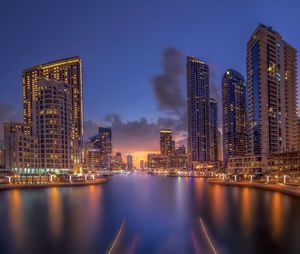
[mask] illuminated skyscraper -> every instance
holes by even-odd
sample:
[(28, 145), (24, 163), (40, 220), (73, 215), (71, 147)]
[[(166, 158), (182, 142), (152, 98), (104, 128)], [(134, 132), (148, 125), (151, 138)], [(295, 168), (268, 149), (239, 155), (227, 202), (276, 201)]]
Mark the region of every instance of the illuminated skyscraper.
[(187, 59), (187, 95), (188, 129), (188, 152), (191, 157), (191, 161), (196, 162), (206, 162), (210, 160), (210, 132), (209, 109), (210, 104), (209, 103), (210, 98), (209, 95), (209, 68), (207, 64), (197, 58), (188, 56)]
[(82, 72), (82, 63), (80, 57), (73, 57), (34, 66), (23, 70), (22, 77), (23, 110), (24, 124), (31, 127), (33, 120), (33, 103), (37, 100), (38, 92), (38, 80), (43, 79), (49, 80), (52, 79), (68, 84), (70, 88), (72, 112), (72, 137), (74, 141), (74, 149), (78, 149), (74, 155), (74, 160), (78, 162), (81, 160), (81, 147), (83, 143), (83, 115)]
[(186, 149), (184, 145), (182, 145), (176, 150), (176, 154), (179, 155), (186, 155)]
[(229, 68), (223, 75), (222, 86), (223, 112), (223, 148), (224, 160), (226, 164), (229, 157), (234, 156), (241, 156), (246, 155), (247, 151), (247, 116), (246, 93), (246, 83), (242, 75), (238, 72)]
[(99, 127), (99, 133), (96, 135), (90, 138), (90, 142), (93, 142), (95, 145), (95, 147), (99, 148), (100, 154), (100, 169), (103, 170), (110, 170), (112, 165), (112, 133), (110, 128)]
[(249, 138), (249, 153), (255, 155), (273, 153), (290, 150), (296, 147), (297, 143), (296, 112), (297, 102), (297, 51), (290, 45), (282, 39), (281, 35), (270, 27), (260, 24), (247, 42), (247, 82), (249, 126), (248, 132)]
[(122, 156), (121, 152), (116, 152), (116, 156), (115, 157), (117, 162), (121, 164), (123, 163)]
[(210, 98), (209, 105), (209, 118), (210, 130), (209, 139), (210, 147), (209, 149), (210, 153), (209, 157), (209, 161), (214, 162), (218, 161), (218, 122), (217, 103), (214, 98)]
[(222, 139), (222, 135), (220, 131), (218, 130), (217, 134), (218, 146), (218, 161), (223, 161), (223, 148)]
[(127, 168), (128, 170), (132, 170), (133, 168), (133, 156), (131, 154), (127, 154)]
[(37, 84), (37, 93), (36, 98), (33, 102), (33, 110), (32, 112), (33, 120), (31, 124), (33, 135), (38, 138), (38, 151), (40, 163), (40, 167), (44, 169), (49, 169), (51, 172), (62, 173), (63, 171), (68, 172), (73, 169), (74, 156), (72, 133), (73, 126), (72, 115), (71, 93), (69, 85), (55, 80), (50, 80), (40, 79)]
[(96, 147), (94, 143), (89, 141), (89, 142), (86, 143), (84, 147), (84, 167), (85, 171), (90, 172), (96, 172), (100, 170), (100, 152), (99, 148)]
[(161, 155), (164, 156), (171, 156), (173, 151), (173, 147), (174, 145), (172, 141), (172, 130), (168, 129), (161, 129), (160, 132), (160, 147)]

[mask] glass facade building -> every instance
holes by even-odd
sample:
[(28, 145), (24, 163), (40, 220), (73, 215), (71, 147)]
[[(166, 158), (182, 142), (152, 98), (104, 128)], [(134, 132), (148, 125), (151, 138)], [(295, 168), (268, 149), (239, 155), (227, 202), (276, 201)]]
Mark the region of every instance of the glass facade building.
[(209, 110), (210, 101), (209, 92), (209, 69), (208, 65), (196, 57), (187, 56), (187, 63), (186, 67), (187, 71), (187, 97), (188, 129), (188, 152), (191, 158), (191, 162), (205, 162), (210, 161), (210, 143), (209, 139), (210, 133)]
[(243, 76), (238, 72), (229, 68), (223, 75), (222, 84), (222, 100), (223, 122), (223, 151), (224, 161), (227, 165), (228, 159), (232, 156), (241, 156), (246, 155), (247, 151), (247, 115), (246, 92), (246, 83)]
[(218, 106), (216, 101), (212, 98), (210, 98), (209, 108), (210, 116), (210, 160), (211, 161), (213, 162), (218, 161)]
[(282, 39), (281, 35), (270, 27), (260, 24), (247, 42), (247, 79), (248, 113), (248, 150), (249, 154), (256, 155), (282, 152), (283, 151), (289, 151), (295, 149), (297, 145), (297, 125), (296, 121), (297, 117), (296, 111), (297, 107), (297, 51), (290, 45)]
[(103, 170), (110, 170), (112, 166), (112, 133), (110, 128), (99, 127), (99, 132), (96, 136), (91, 137), (89, 142), (93, 143), (95, 147), (99, 149), (100, 157), (100, 169)]
[(162, 156), (171, 156), (173, 152), (174, 148), (173, 147), (172, 134), (172, 130), (170, 129), (161, 129), (160, 132), (160, 151)]

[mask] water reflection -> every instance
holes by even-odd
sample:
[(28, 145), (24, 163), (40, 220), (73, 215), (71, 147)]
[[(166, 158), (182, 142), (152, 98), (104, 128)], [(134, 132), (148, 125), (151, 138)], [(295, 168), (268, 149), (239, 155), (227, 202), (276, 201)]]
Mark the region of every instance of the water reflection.
[(0, 231), (3, 240), (0, 246), (1, 253), (38, 253), (87, 253), (92, 254), (105, 253), (113, 240), (124, 218), (126, 218), (127, 224), (117, 246), (120, 253), (209, 253), (207, 241), (198, 224), (199, 217), (203, 218), (208, 234), (220, 253), (300, 253), (300, 242), (298, 238), (300, 231), (300, 199), (292, 198), (286, 195), (247, 188), (219, 186), (207, 184), (206, 180), (201, 179), (147, 176), (114, 176), (106, 185), (71, 188), (56, 188), (36, 190), (15, 190), (7, 192), (0, 192), (0, 198), (2, 202), (0, 208), (0, 216), (2, 220)]
[(88, 186), (87, 193), (88, 199), (88, 212), (87, 216), (90, 218), (89, 223), (89, 229), (92, 229), (97, 226), (102, 224), (101, 217), (102, 219), (102, 210), (101, 212), (102, 204), (101, 206), (102, 200), (102, 188), (99, 188), (99, 186)]
[(54, 188), (50, 188), (49, 193), (49, 203), (48, 207), (49, 211), (49, 217), (50, 231), (52, 235), (53, 239), (57, 240), (60, 239), (62, 231), (62, 225), (63, 219), (62, 206), (61, 193), (59, 189), (55, 187)]
[(272, 194), (271, 209), (271, 220), (272, 230), (272, 234), (275, 238), (279, 238), (281, 234), (282, 233), (284, 220), (283, 215), (283, 209), (282, 204), (283, 206), (282, 199), (282, 194), (276, 192)]
[(224, 189), (222, 186), (218, 185), (212, 185), (210, 189), (211, 205), (211, 209), (213, 214), (213, 218), (217, 226), (217, 228), (222, 227), (225, 225), (226, 209), (227, 208), (225, 202), (224, 203), (225, 198), (225, 194)]
[(250, 233), (252, 222), (252, 210), (253, 208), (251, 206), (251, 190), (248, 188), (242, 188), (241, 191), (241, 224), (243, 227), (244, 231), (248, 234)]
[(13, 190), (8, 194), (10, 194), (9, 199), (10, 200), (9, 205), (10, 205), (9, 210), (9, 222), (11, 234), (14, 240), (14, 246), (17, 250), (21, 250), (23, 246), (25, 234), (25, 227), (22, 202), (21, 191), (17, 190)]

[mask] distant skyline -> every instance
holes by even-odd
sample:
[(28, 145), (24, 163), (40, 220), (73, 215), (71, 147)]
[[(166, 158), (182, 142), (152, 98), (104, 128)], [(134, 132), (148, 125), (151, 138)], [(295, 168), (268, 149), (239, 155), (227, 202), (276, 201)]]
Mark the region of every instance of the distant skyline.
[(198, 57), (210, 66), (211, 74), (212, 95), (220, 104), (222, 76), (227, 68), (238, 70), (246, 79), (246, 42), (259, 23), (271, 26), (282, 35), (284, 39), (300, 51), (300, 38), (295, 25), (300, 23), (300, 3), (291, 0), (289, 4), (284, 1), (252, 1), (241, 3), (241, 1), (188, 1), (172, 0), (147, 2), (143, 1), (34, 1), (18, 2), (5, 0), (0, 3), (1, 14), (0, 23), (2, 34), (0, 53), (2, 60), (0, 64), (0, 111), (1, 135), (3, 135), (2, 122), (11, 119), (22, 120), (22, 93), (21, 73), (24, 68), (63, 58), (77, 55), (81, 57), (83, 62), (84, 107), (87, 135), (96, 134), (98, 125), (113, 126), (113, 152), (121, 151), (123, 155), (137, 152), (142, 155), (146, 151), (159, 151), (159, 128), (173, 128), (175, 139), (184, 141), (186, 98), (185, 55), (190, 55)]

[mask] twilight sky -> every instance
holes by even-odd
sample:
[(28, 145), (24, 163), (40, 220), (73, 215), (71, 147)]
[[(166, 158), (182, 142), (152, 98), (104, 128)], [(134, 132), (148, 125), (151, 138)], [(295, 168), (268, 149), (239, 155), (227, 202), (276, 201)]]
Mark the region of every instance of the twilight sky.
[[(22, 119), (21, 83), (21, 69), (34, 65), (79, 54), (83, 61), (84, 89), (84, 106), (86, 126), (86, 136), (94, 134), (98, 125), (113, 126), (114, 152), (120, 149), (123, 153), (140, 151), (137, 157), (147, 151), (158, 150), (159, 128), (170, 127), (176, 130), (177, 141), (185, 139), (185, 55), (195, 55), (210, 64), (211, 74), (211, 96), (220, 101), (220, 84), (222, 75), (227, 68), (233, 68), (245, 75), (245, 61), (246, 43), (250, 35), (260, 22), (273, 26), (276, 31), (280, 32), (284, 39), (299, 50), (300, 44), (299, 26), (300, 22), (300, 2), (296, 0), (229, 0), (225, 1), (183, 0), (97, 0), (93, 1), (61, 0), (28, 0), (24, 1), (10, 0), (0, 0), (0, 27), (1, 31), (0, 64), (0, 124), (10, 119)], [(4, 136), (1, 127), (0, 140)]]

